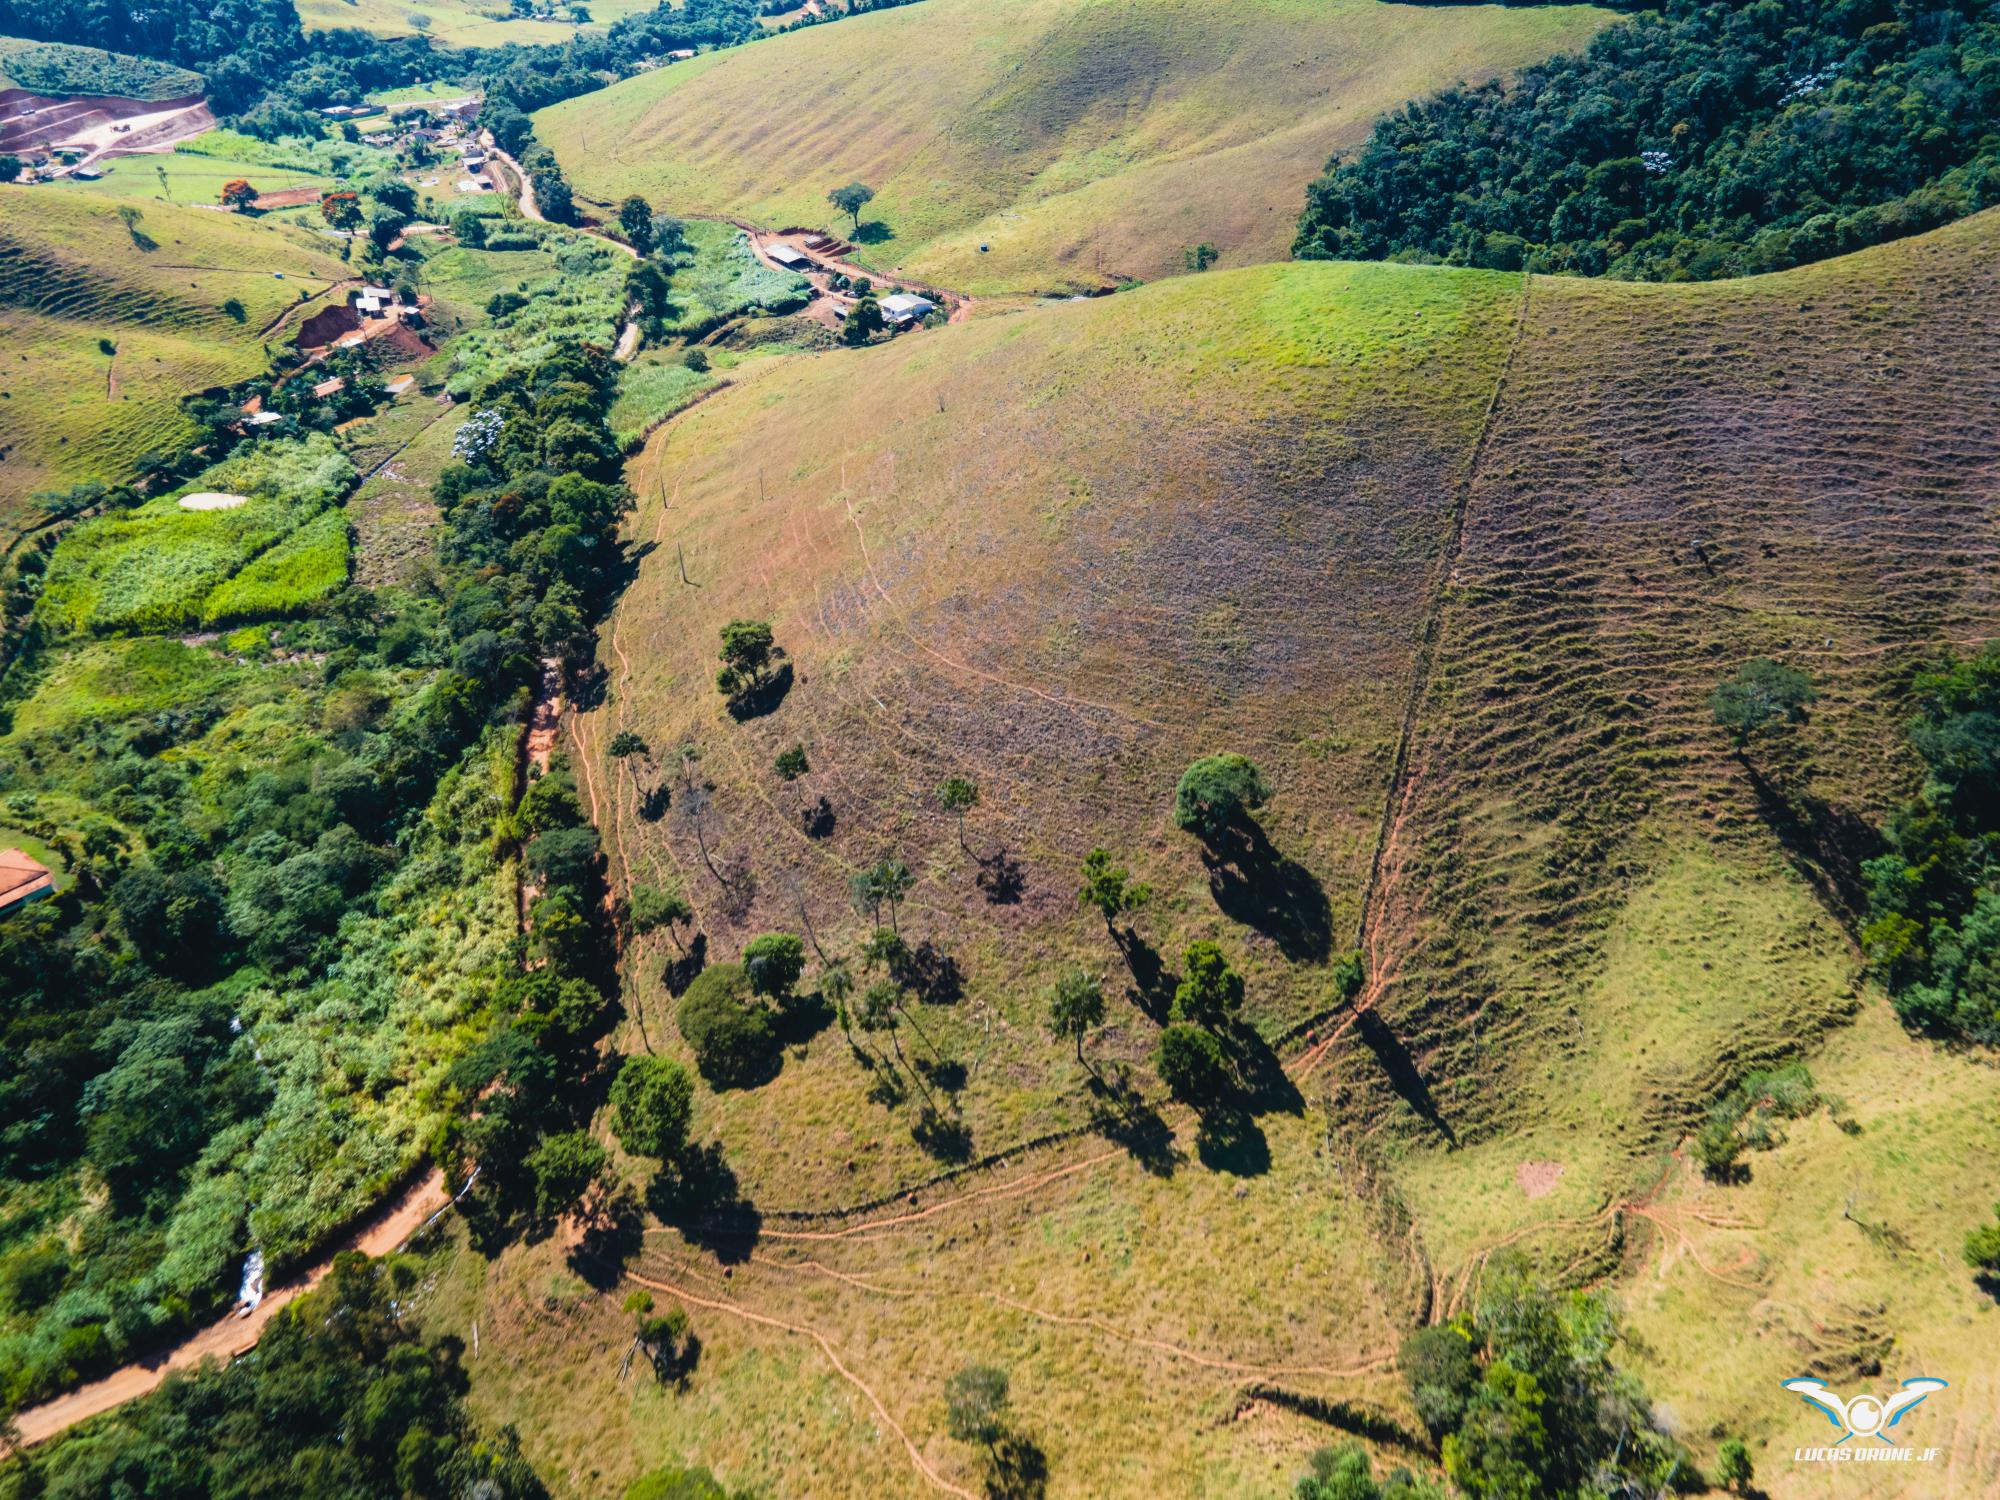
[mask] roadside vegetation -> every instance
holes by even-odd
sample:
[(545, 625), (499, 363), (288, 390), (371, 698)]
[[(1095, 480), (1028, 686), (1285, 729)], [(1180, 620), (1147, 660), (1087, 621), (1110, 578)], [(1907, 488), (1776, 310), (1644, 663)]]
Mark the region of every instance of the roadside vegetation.
[[(303, 1262), (428, 1155), (466, 1181), (498, 1111), (468, 1106), (481, 1086), (453, 1081), (519, 1015), (549, 1062), (517, 1061), (561, 1100), (574, 1101), (578, 1051), (605, 1002), (578, 1003), (573, 982), (600, 917), (589, 887), (588, 828), (560, 773), (535, 784), (517, 812), (516, 727), (547, 658), (572, 671), (586, 663), (623, 501), (606, 417), (618, 373), (606, 355), (557, 336), (490, 366), (459, 429), (461, 465), (439, 473), (437, 556), (421, 573), (379, 590), (354, 586), (345, 498), (358, 476), (330, 410), (355, 392), (366, 416), (381, 389), (357, 364), (340, 396), (295, 404), (296, 383), (264, 378), (188, 408), (211, 442), (235, 451), (171, 489), (70, 529), (25, 577), (34, 621), (0, 699), (0, 791), (9, 819), (67, 852), (66, 892), (0, 924), (6, 972), (36, 977), (8, 998), (5, 1048), (39, 1063), (0, 1090), (0, 1133), (9, 1185), (0, 1266), (0, 1397), (10, 1409), (72, 1384), (202, 1323), (227, 1304), (252, 1249), (273, 1277)], [(541, 1115), (527, 1112), (465, 1206), (503, 1231), (516, 1202), (548, 1211), (547, 1189), (506, 1164), (536, 1160)], [(237, 439), (231, 422), (249, 392), (286, 415), (272, 438)], [(520, 880), (537, 890), (524, 946), (515, 892)]]

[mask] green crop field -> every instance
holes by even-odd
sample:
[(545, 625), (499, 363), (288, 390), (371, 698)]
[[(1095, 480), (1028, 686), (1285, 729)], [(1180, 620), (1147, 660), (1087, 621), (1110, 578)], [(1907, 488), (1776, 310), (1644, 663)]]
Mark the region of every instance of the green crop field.
[(677, 354), (661, 351), (645, 351), (628, 367), (621, 378), (619, 398), (610, 415), (614, 432), (621, 445), (634, 443), (667, 417), (687, 406), (720, 381), (716, 374), (689, 369)]
[[(265, 368), (264, 330), (302, 297), (318, 293), (348, 273), (340, 262), (299, 231), (229, 214), (146, 201), (131, 203), (53, 188), (0, 187), (0, 489), (0, 525), (15, 526), (30, 514), (29, 496), (87, 481), (128, 479), (139, 456), (183, 442), (192, 430), (181, 414), (181, 399), (206, 387), (241, 379)], [(139, 211), (130, 231), (118, 215), (121, 205)], [(233, 299), (244, 308), (240, 323), (223, 308)]]
[[(1329, 1430), (1283, 1403), (1313, 1399), (1400, 1463), (1416, 1421), (1392, 1362), (1399, 1331), (1468, 1305), (1499, 1249), (1618, 1292), (1639, 1337), (1624, 1356), (1703, 1464), (1724, 1432), (1750, 1440), (1766, 1493), (1805, 1500), (1824, 1476), (1788, 1460), (1825, 1425), (1776, 1383), (1803, 1368), (1879, 1384), (1921, 1370), (1956, 1382), (1924, 1441), (1951, 1448), (1939, 1493), (1975, 1493), (1995, 1479), (1982, 1434), (2000, 1388), (1983, 1353), (2000, 1315), (1956, 1257), (1992, 1192), (1991, 1071), (1898, 1027), (1842, 924), (1778, 840), (1703, 699), (1721, 672), (1760, 651), (1808, 662), (1822, 694), (1803, 733), (1814, 797), (1875, 822), (1914, 774), (1892, 685), (1940, 649), (2000, 636), (1986, 578), (2000, 545), (1975, 479), (1999, 460), (2000, 390), (1985, 349), (2000, 212), (1948, 230), (1781, 276), (1707, 286), (1645, 286), (1374, 265), (1305, 265), (1230, 272), (928, 332), (861, 355), (761, 363), (654, 435), (631, 471), (646, 561), (604, 636), (610, 691), (576, 726), (583, 781), (619, 884), (681, 882), (716, 961), (770, 928), (849, 952), (866, 923), (847, 903), (848, 875), (890, 854), (916, 875), (899, 925), (949, 979), (899, 1039), (940, 1080), (984, 1170), (932, 1185), (952, 1160), (912, 1136), (916, 1103), (870, 1096), (869, 1035), (802, 1038), (758, 1088), (698, 1092), (697, 1125), (726, 1146), (743, 1215), (648, 1231), (630, 1277), (690, 1310), (705, 1348), (686, 1390), (615, 1379), (629, 1324), (548, 1246), (454, 1264), (428, 1314), (439, 1331), (482, 1330), (473, 1397), (489, 1420), (515, 1420), (560, 1494), (614, 1493), (641, 1468), (683, 1456), (775, 1493), (924, 1495), (977, 1477), (943, 1429), (941, 1378), (970, 1357), (1011, 1369), (1016, 1413), (1068, 1493), (1278, 1494)], [(1089, 1056), (1152, 1095), (1146, 968), (1073, 903), (1078, 859), (1100, 842), (1157, 892), (1131, 925), (1169, 974), (1190, 937), (1213, 937), (1248, 978), (1247, 1014), (1271, 1051), (1250, 1117), (1219, 1138), (1177, 1111), (1121, 1118), (1040, 1020), (1043, 990), (1068, 962), (1104, 975), (1113, 1006)], [(1264, 859), (1284, 901), (1260, 905), (1170, 824), (1174, 776), (1194, 753), (1248, 752), (1272, 783)], [(1802, 1060), (1822, 1097), (1732, 1184), (1704, 1180), (1676, 1149), (1705, 1106), (1752, 1067)], [(738, 722), (711, 684), (721, 623), (768, 618), (793, 674), (776, 708)], [(683, 1055), (657, 935), (627, 955), (627, 1046)], [(1332, 956), (1360, 942), (1370, 976), (1354, 1009), (1333, 992)], [(980, 784), (964, 842), (932, 792), (953, 773)], [(695, 746), (696, 810), (686, 811), (678, 746)], [(622, 729), (652, 747), (643, 760), (606, 753)], [(796, 743), (810, 769), (786, 782), (772, 762)], [(1898, 1494), (1896, 1477), (1857, 1474), (1857, 1495)]]
[(1376, 115), (1453, 78), (1488, 77), (1584, 43), (1610, 16), (1590, 7), (1392, 6), (1373, 0), (1252, 0), (1222, 7), (1197, 0), (1029, 0), (1000, 7), (977, 0), (925, 0), (663, 68), (541, 112), (536, 123), (582, 194), (608, 202), (635, 191), (676, 212), (740, 215), (769, 226), (848, 224), (826, 201), (828, 190), (857, 178), (877, 189), (860, 253), (867, 264), (975, 294), (1107, 286), (1117, 277), (1155, 278), (1181, 269), (1184, 247), (1214, 243), (1227, 266), (1280, 258), (1290, 242), (1305, 189), (1334, 148), (1359, 142)]
[[(86, 521), (66, 539), (50, 568), (37, 611), (52, 629), (82, 633), (151, 632), (288, 613), (339, 584), (347, 575), (346, 521), (307, 523), (341, 496), (356, 474), (331, 437), (315, 434), (305, 440), (256, 443), (209, 469), (187, 486), (130, 512)], [(199, 492), (239, 497), (247, 502), (230, 509), (190, 510), (180, 506), (181, 494)]]
[(0, 37), (0, 89), (17, 88), (44, 95), (95, 95), (159, 101), (200, 93), (204, 85), (201, 75), (157, 61), (86, 47)]

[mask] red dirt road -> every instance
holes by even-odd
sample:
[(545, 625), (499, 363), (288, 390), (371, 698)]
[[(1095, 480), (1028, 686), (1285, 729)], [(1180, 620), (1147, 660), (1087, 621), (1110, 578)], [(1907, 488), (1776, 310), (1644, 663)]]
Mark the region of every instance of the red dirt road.
[(275, 1311), (323, 1280), (337, 1251), (354, 1250), (376, 1257), (396, 1249), (449, 1202), (441, 1172), (435, 1170), (382, 1206), (332, 1252), (300, 1276), (268, 1291), (256, 1310), (244, 1316), (228, 1315), (166, 1352), (126, 1366), (108, 1376), (20, 1414), (18, 1424), (21, 1445), (29, 1446), (52, 1438), (76, 1424), (154, 1390), (171, 1371), (188, 1369), (210, 1358), (226, 1363), (254, 1347)]

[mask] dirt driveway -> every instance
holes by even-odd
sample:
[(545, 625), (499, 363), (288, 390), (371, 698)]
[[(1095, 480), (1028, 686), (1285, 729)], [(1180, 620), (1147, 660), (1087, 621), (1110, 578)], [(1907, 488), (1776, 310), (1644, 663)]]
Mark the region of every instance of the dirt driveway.
[(892, 284), (905, 287), (931, 299), (947, 312), (947, 322), (960, 323), (970, 318), (975, 299), (903, 277), (889, 276), (867, 269), (837, 255), (810, 249), (806, 242), (815, 236), (808, 232), (781, 233), (763, 230), (739, 220), (730, 220), (746, 233), (754, 254), (764, 264), (778, 270), (788, 270), (771, 258), (771, 249), (783, 245), (809, 258), (814, 268), (802, 273), (820, 294), (805, 315), (838, 328), (856, 299), (831, 287), (832, 278), (836, 273), (852, 279), (867, 278), (879, 287)]

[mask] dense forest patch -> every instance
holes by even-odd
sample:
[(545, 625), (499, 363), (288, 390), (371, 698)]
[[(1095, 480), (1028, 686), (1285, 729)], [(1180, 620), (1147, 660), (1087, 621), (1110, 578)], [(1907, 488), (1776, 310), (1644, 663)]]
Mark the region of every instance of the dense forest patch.
[(1936, 227), (2000, 200), (2000, 20), (1982, 0), (1788, 0), (1675, 0), (1602, 33), (1581, 55), (1554, 57), (1508, 81), (1447, 88), (1380, 120), (1364, 148), (1337, 158), (1310, 191), (1293, 250), (1300, 257), (1433, 260), (1454, 264), (1668, 280), (1705, 279), (1780, 269)]

